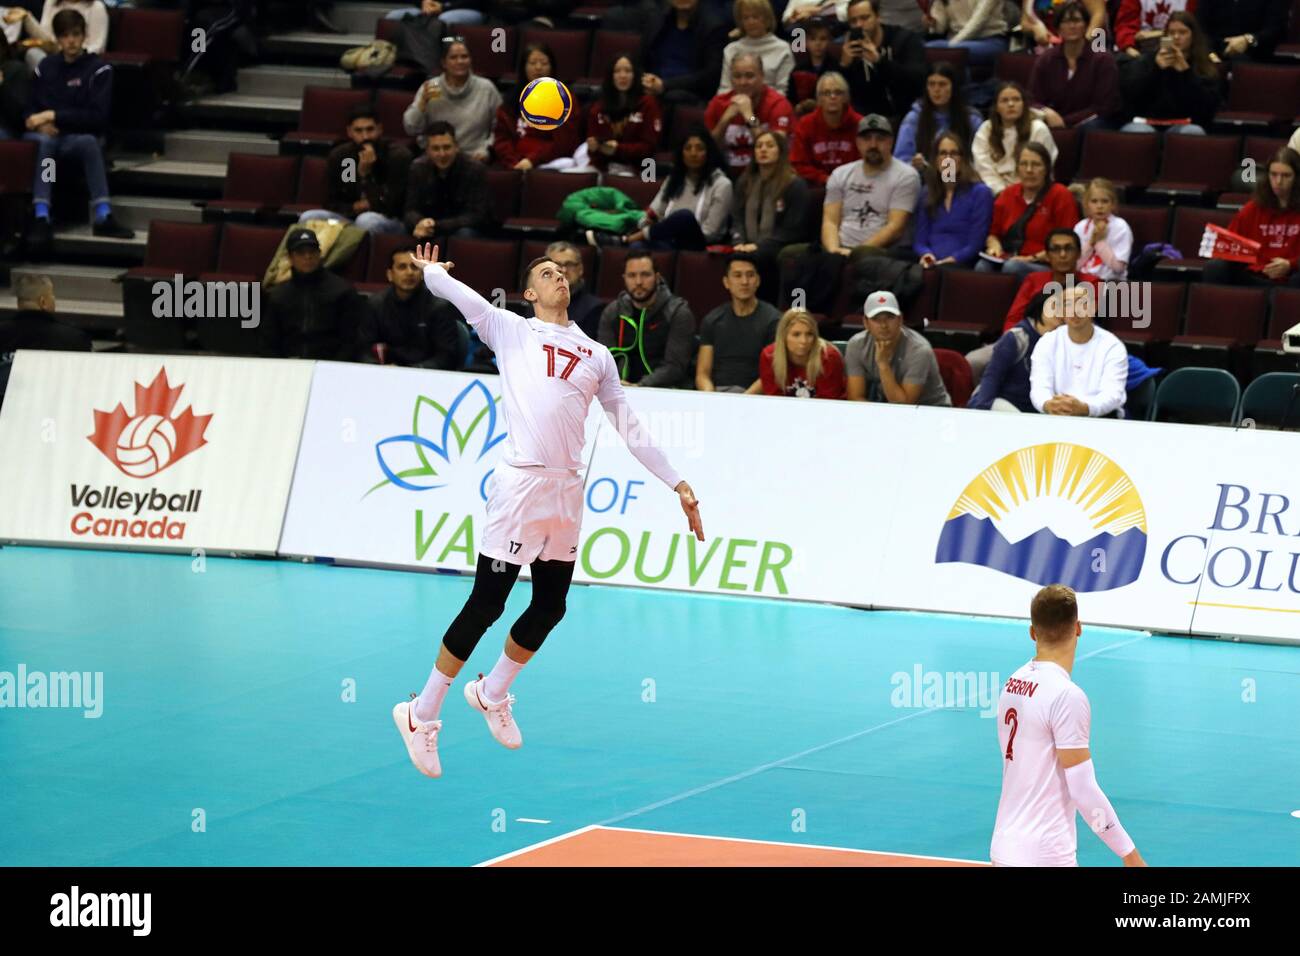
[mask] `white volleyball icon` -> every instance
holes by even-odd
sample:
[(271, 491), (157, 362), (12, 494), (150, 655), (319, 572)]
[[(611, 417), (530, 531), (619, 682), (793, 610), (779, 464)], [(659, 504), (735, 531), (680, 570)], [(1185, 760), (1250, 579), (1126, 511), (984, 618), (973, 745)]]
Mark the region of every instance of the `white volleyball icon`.
[(161, 415), (151, 414), (136, 417), (129, 422), (118, 437), (117, 448), (117, 460), (123, 472), (134, 477), (149, 477), (159, 472), (171, 462), (176, 445), (177, 435), (171, 421)]

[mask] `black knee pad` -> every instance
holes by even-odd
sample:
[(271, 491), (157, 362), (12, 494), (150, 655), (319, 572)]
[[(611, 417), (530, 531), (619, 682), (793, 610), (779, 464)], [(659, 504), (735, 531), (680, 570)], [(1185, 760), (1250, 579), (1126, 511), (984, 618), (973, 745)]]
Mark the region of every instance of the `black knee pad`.
[(520, 566), (501, 561), (495, 561), (480, 554), (474, 585), (470, 597), (444, 635), (443, 644), (451, 654), (461, 661), (466, 661), (483, 635), (500, 617), (503, 612), (507, 598), (520, 570)]
[(554, 627), (562, 620), (566, 611), (566, 599), (574, 568), (574, 562), (539, 561), (532, 564), (532, 577), (533, 595), (529, 605), (511, 629), (511, 637), (517, 645), (525, 650), (536, 652)]

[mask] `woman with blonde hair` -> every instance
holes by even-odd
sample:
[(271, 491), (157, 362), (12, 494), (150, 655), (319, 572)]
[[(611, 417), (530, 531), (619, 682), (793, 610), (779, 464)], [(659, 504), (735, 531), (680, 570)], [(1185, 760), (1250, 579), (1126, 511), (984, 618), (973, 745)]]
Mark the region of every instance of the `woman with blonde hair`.
[(730, 66), (735, 56), (741, 53), (748, 53), (759, 57), (766, 85), (783, 94), (787, 91), (796, 63), (790, 44), (776, 35), (776, 19), (770, 0), (736, 0), (734, 7), (736, 29), (732, 34), (741, 37), (725, 46), (723, 53), (723, 67), (717, 92), (723, 94), (732, 91)]
[(792, 309), (783, 314), (778, 324), (774, 342), (765, 347), (760, 356), (760, 376), (763, 394), (806, 398), (843, 399), (845, 395), (844, 361), (838, 348), (820, 336), (816, 321), (809, 312)]
[(1119, 192), (1110, 180), (1098, 177), (1088, 182), (1084, 195), (1084, 217), (1073, 227), (1080, 240), (1081, 250), (1077, 268), (1079, 272), (1093, 275), (1102, 280), (1125, 280), (1133, 248), (1133, 233), (1128, 223), (1115, 213), (1119, 203)]

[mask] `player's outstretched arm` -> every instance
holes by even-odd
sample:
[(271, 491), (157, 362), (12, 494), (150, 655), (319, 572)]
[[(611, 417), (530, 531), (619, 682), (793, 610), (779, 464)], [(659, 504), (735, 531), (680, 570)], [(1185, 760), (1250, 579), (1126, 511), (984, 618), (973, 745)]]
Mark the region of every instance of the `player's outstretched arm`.
[(454, 266), (454, 262), (437, 262), (439, 247), (431, 243), (418, 245), (411, 258), (423, 271), (425, 285), (431, 293), (448, 301), (457, 308), (471, 326), (476, 328), (483, 339), (483, 330), (478, 326), (484, 318), (495, 313), (490, 303), (469, 286), (452, 277), (449, 272)]
[(1057, 756), (1064, 770), (1068, 792), (1077, 809), (1089, 826), (1110, 849), (1123, 859), (1126, 866), (1146, 866), (1132, 840), (1121, 825), (1111, 804), (1097, 783), (1094, 766), (1088, 748), (1057, 749)]
[(689, 484), (683, 480), (674, 489), (679, 495), (681, 506), (688, 519), (690, 531), (695, 534), (696, 538), (701, 541), (705, 540), (699, 508), (699, 504)]

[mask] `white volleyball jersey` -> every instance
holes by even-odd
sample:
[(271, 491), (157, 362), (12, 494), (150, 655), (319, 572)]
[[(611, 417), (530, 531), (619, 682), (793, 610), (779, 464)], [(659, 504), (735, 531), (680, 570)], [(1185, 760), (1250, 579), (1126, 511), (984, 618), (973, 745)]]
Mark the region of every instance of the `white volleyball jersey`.
[(1011, 866), (1076, 866), (1076, 810), (1068, 790), (1065, 773), (1057, 757), (1056, 749), (1080, 749), (1089, 747), (1090, 707), (1087, 697), (1060, 665), (1045, 661), (1031, 661), (1016, 671), (1004, 686), (998, 702), (997, 725), (1003, 772), (1002, 789), (991, 847), (991, 858), (997, 864)]
[(503, 391), (503, 409), (508, 431), (503, 447), (505, 463), (520, 468), (539, 468), (576, 473), (582, 464), (586, 418), (592, 399), (596, 398), (637, 459), (672, 489), (681, 480), (661, 451), (653, 445), (628, 405), (615, 362), (607, 347), (591, 339), (573, 322), (564, 327), (497, 308), (437, 265), (426, 266), (423, 278), (430, 291), (455, 305), (496, 357)]

